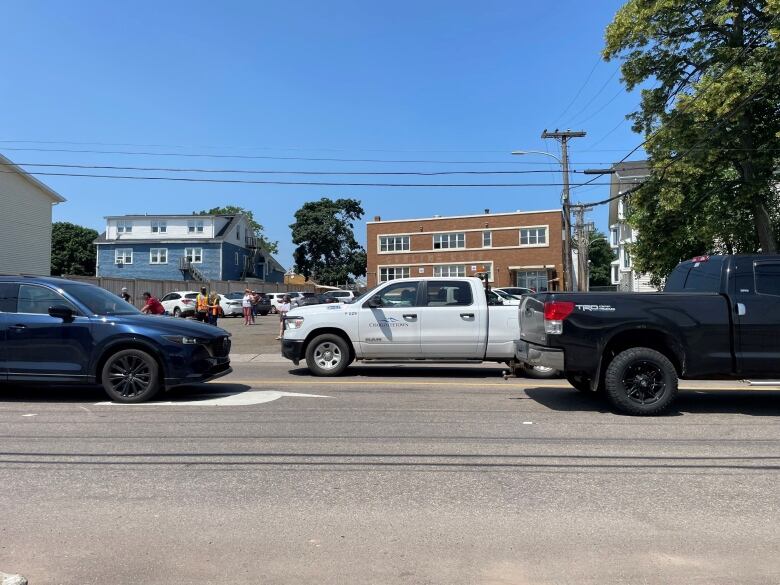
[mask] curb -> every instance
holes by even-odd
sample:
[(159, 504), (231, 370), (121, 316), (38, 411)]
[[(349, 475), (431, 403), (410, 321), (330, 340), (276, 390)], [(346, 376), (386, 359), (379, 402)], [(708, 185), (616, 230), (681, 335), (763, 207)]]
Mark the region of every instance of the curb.
[(0, 585), (28, 585), (27, 579), (20, 575), (16, 574), (7, 574), (0, 571)]

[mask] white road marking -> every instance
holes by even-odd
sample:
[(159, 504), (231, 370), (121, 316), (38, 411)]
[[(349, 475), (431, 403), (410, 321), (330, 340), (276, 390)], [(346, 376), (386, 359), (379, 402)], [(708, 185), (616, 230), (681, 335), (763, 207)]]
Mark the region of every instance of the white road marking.
[(21, 416), (26, 417), (30, 417), (37, 416), (37, 414), (24, 414)]
[(288, 392), (268, 390), (269, 391), (248, 391), (236, 394), (215, 396), (213, 395), (204, 395), (212, 397), (199, 400), (158, 402), (154, 401), (135, 404), (125, 404), (108, 401), (96, 403), (95, 406), (243, 406), (260, 404), (270, 402), (283, 397), (305, 397), (328, 398), (330, 396), (311, 394)]
[(531, 421), (525, 421), (521, 424), (526, 425), (531, 425), (534, 423)]

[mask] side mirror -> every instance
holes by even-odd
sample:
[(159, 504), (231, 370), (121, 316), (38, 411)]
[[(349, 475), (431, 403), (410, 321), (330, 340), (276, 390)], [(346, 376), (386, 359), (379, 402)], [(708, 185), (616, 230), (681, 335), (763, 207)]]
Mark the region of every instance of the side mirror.
[(375, 296), (376, 297), (372, 297), (367, 301), (366, 305), (370, 308), (381, 308), (383, 305), (380, 298)]
[(66, 306), (62, 305), (57, 305), (55, 306), (51, 306), (48, 310), (48, 314), (52, 317), (61, 319), (65, 322), (73, 321), (75, 315), (74, 311), (70, 308)]

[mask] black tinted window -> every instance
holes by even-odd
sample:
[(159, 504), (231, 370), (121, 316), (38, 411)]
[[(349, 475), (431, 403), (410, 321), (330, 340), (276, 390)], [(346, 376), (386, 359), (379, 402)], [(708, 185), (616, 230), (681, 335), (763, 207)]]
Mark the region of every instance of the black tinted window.
[(713, 256), (707, 260), (698, 262), (685, 262), (678, 266), (668, 278), (665, 290), (669, 292), (720, 292), (723, 257)]
[(760, 263), (755, 264), (755, 280), (756, 292), (760, 294), (764, 294), (780, 296), (780, 264)]
[(459, 281), (429, 281), (427, 289), (427, 306), (464, 306), (471, 305), (473, 301), (470, 284)]
[(414, 282), (405, 282), (387, 286), (379, 293), (372, 298), (377, 299), (382, 307), (409, 307), (417, 305), (417, 295), (418, 283)]
[[(17, 308), (17, 313), (40, 314), (48, 314), (49, 308), (55, 306), (65, 306), (77, 312), (77, 308), (58, 293), (45, 287), (40, 286), (21, 284), (19, 290)], [(119, 297), (115, 297), (120, 301), (124, 303)]]
[(17, 304), (17, 298), (19, 285), (11, 283), (0, 283), (0, 312), (8, 313), (12, 313), (16, 312)]

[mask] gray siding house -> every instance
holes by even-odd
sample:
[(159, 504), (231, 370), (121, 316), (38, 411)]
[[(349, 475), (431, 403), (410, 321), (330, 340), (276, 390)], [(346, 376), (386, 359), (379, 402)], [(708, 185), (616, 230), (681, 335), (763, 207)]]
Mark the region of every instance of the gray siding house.
[(0, 274), (17, 273), (21, 272), (39, 275), (50, 275), (51, 259), (52, 206), (65, 201), (63, 197), (0, 154), (0, 216)]

